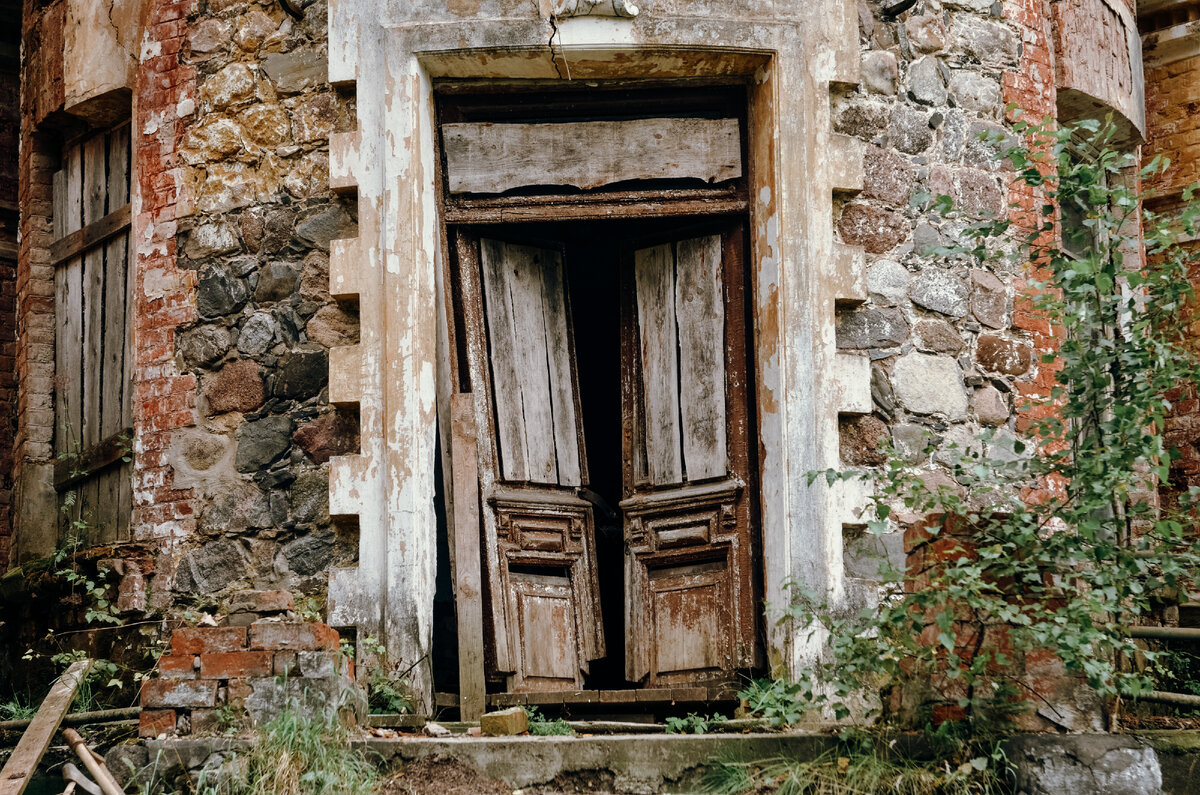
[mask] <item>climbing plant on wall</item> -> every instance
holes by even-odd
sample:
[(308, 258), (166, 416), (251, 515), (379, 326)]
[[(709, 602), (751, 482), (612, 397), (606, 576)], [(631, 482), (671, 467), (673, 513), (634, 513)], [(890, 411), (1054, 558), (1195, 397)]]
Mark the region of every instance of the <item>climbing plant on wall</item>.
[(866, 517), (869, 534), (905, 533), (906, 570), (884, 572), (878, 604), (853, 613), (829, 604), (826, 596), (796, 590), (781, 619), (800, 637), (816, 637), (828, 651), (799, 681), (759, 681), (742, 693), (752, 707), (778, 722), (795, 722), (815, 708), (839, 717), (887, 717), (995, 725), (998, 718), (1050, 707), (1065, 683), (1099, 710), (1153, 689), (1162, 654), (1129, 636), (1128, 627), (1143, 623), (1155, 606), (1188, 586), (1200, 560), (1195, 489), (1178, 491), (1168, 505), (1157, 496), (1168, 482), (1172, 452), (1163, 440), (1173, 390), (1200, 379), (1200, 364), (1185, 335), (1197, 316), (1191, 284), (1198, 252), (1180, 241), (1195, 234), (1200, 208), (1186, 192), (1184, 212), (1169, 217), (1146, 211), (1137, 184), (1168, 167), (1159, 157), (1141, 167), (1116, 145), (1116, 126), (1091, 120), (1059, 128), (1020, 121), (1013, 126), (1023, 143), (1002, 150), (1016, 183), (1042, 198), (1030, 218), (1015, 208), (1008, 219), (970, 220), (944, 195), (929, 202), (929, 209), (963, 228), (958, 243), (936, 252), (954, 264), (1005, 268), (1026, 274), (1028, 310), (1045, 323), (1037, 378), (1019, 397), (1018, 436), (986, 430), (973, 443), (938, 456), (955, 483), (936, 487), (910, 457), (892, 449), (888, 464), (869, 473), (810, 472), (809, 482), (867, 477), (876, 491)]

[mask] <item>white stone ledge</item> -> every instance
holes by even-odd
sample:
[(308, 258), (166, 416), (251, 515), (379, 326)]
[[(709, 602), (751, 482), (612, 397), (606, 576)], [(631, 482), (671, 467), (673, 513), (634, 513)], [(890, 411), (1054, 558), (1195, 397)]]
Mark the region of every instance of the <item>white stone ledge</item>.
[(870, 361), (868, 357), (843, 353), (839, 353), (834, 357), (832, 385), (836, 412), (844, 414), (866, 414), (871, 412), (873, 407), (870, 388)]
[(343, 133), (337, 133), (330, 136), (330, 188), (337, 193), (351, 193), (358, 188), (359, 157), (361, 137), (358, 131)]

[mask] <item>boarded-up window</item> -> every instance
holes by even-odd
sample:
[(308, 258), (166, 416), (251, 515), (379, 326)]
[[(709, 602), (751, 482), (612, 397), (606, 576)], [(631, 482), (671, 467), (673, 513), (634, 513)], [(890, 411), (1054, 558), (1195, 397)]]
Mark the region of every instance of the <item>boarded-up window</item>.
[(131, 442), (131, 324), (129, 266), (130, 184), (130, 125), (126, 123), (111, 130), (92, 134), (64, 146), (60, 170), (53, 175), (54, 239), (50, 254), (55, 268), (56, 355), (55, 378), (56, 453), (55, 484), (63, 504), (62, 530), (80, 534), (94, 544), (127, 538), (131, 508), (130, 466), (126, 460)]

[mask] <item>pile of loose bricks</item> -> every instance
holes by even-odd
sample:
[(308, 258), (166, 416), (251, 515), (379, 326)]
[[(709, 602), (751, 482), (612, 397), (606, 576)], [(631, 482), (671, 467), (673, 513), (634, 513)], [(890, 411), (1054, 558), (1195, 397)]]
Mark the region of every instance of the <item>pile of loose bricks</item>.
[(247, 716), (255, 723), (266, 721), (288, 707), (327, 711), (353, 721), (365, 713), (365, 696), (355, 684), (352, 660), (341, 651), (338, 632), (324, 623), (298, 620), (294, 614), (292, 596), (286, 591), (252, 591), (233, 595), (228, 616), (219, 626), (180, 627), (171, 634), (170, 652), (159, 659), (158, 678), (143, 683), (139, 732), (142, 737), (178, 736), (217, 732), (229, 721)]

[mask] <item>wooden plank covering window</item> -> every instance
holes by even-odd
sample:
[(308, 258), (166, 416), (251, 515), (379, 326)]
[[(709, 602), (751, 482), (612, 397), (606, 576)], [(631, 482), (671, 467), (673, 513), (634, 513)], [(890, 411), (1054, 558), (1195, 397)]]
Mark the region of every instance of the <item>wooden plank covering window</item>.
[(732, 118), (704, 118), (695, 117), (547, 123), (449, 123), (441, 126), (450, 193), (495, 194), (518, 188), (540, 186), (565, 186), (588, 189), (634, 181), (691, 179), (713, 184), (739, 178), (743, 174), (739, 120)]
[(62, 517), (63, 527), (89, 528), (88, 541), (100, 543), (127, 539), (132, 501), (129, 463), (124, 461), (131, 421), (131, 326), (129, 266), (130, 176), (130, 127), (127, 123), (65, 146), (61, 170), (54, 175), (54, 237), (50, 255), (55, 265), (56, 347), (55, 407), (56, 411), (56, 488), (63, 492), (67, 514)]

